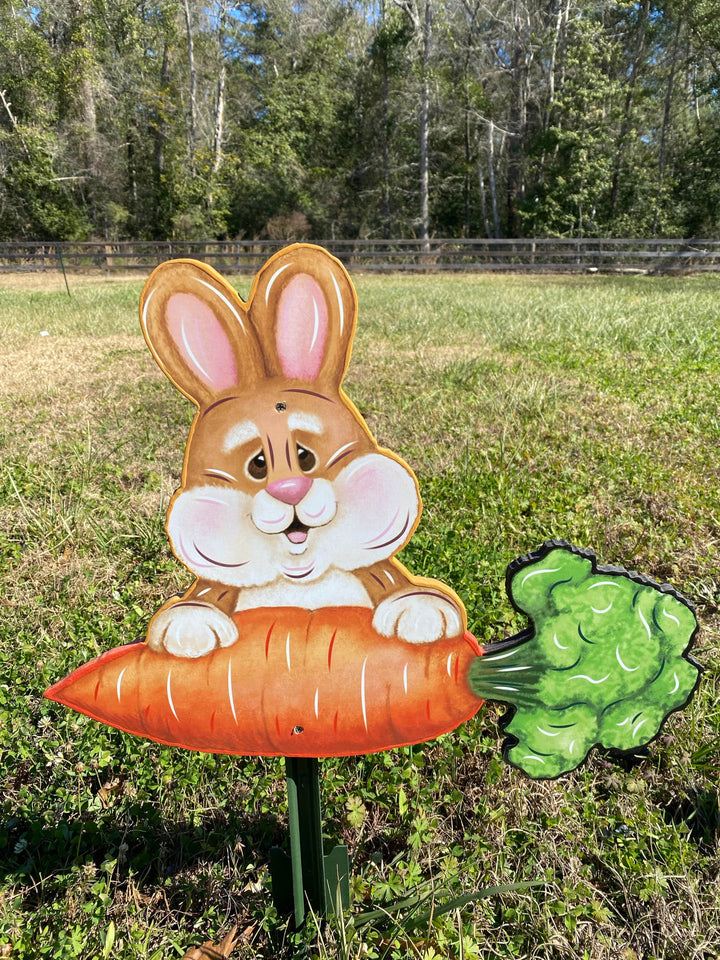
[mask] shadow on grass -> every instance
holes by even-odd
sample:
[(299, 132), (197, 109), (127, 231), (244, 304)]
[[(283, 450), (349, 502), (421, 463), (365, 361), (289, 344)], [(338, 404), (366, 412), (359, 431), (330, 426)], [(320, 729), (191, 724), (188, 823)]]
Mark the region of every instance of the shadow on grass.
[(63, 818), (54, 823), (28, 817), (9, 817), (0, 836), (0, 881), (10, 881), (36, 890), (39, 880), (81, 871), (89, 877), (103, 872), (140, 876), (146, 884), (162, 884), (182, 874), (191, 873), (200, 866), (245, 862), (266, 863), (271, 846), (285, 843), (286, 828), (274, 815), (264, 814), (250, 816), (219, 811), (189, 820), (167, 823), (150, 803), (124, 809), (122, 817), (117, 817), (111, 808), (95, 813)]
[(689, 790), (686, 795), (669, 800), (663, 810), (666, 821), (676, 826), (684, 825), (688, 829), (690, 838), (702, 849), (708, 852), (712, 851), (720, 838), (720, 797), (717, 789)]

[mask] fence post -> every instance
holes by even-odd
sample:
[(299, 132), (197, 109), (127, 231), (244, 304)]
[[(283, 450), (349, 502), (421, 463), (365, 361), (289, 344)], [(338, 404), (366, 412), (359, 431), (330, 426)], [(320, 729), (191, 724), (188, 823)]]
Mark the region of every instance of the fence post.
[(64, 264), (60, 247), (59, 243), (56, 243), (55, 245), (57, 257), (60, 265), (65, 283), (67, 293), (70, 298), (71, 296), (67, 278)]

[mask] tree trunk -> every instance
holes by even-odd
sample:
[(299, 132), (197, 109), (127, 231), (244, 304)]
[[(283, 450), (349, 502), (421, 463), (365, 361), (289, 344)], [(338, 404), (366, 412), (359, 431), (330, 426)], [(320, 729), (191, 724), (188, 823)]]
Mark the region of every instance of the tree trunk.
[(491, 120), (488, 124), (488, 170), (493, 216), (494, 236), (497, 240), (500, 236), (500, 226), (495, 175), (494, 144), (494, 125)]
[(27, 145), (27, 143), (18, 127), (17, 119), (13, 114), (11, 108), (11, 103), (5, 98), (6, 91), (2, 90), (0, 93), (0, 98), (4, 107), (10, 122), (11, 127), (15, 135), (17, 136), (25, 154), (27, 159), (30, 160), (31, 155)]
[(187, 37), (188, 61), (190, 77), (190, 87), (189, 91), (190, 109), (189, 141), (188, 148), (191, 174), (195, 176), (195, 167), (197, 128), (197, 75), (194, 54), (194, 43), (189, 4), (189, 0), (183, 0)]
[(214, 134), (214, 143), (212, 172), (213, 176), (217, 174), (222, 160), (222, 154), (224, 127), (225, 94), (226, 72), (226, 65), (224, 60), (220, 67), (217, 86), (217, 94), (215, 111)]
[(77, 146), (77, 159), (81, 165), (84, 177), (84, 197), (90, 220), (94, 227), (100, 226), (104, 195), (101, 185), (102, 168), (100, 143), (98, 131), (96, 101), (96, 93), (100, 71), (96, 60), (91, 31), (89, 27), (90, 9), (84, 0), (71, 0), (69, 7), (70, 19), (69, 28), (69, 49), (79, 53), (72, 82), (76, 96), (71, 110), (79, 122), (80, 129)]
[(569, 15), (570, 0), (563, 0), (558, 6), (552, 42), (548, 78), (548, 98), (545, 112), (544, 125), (546, 130), (551, 126), (553, 107), (555, 102), (556, 90), (562, 86), (562, 76), (560, 82), (556, 82), (556, 75), (558, 60), (564, 66), (564, 58), (567, 35), (567, 27)]
[(432, 29), (432, 0), (425, 0), (422, 46), (421, 77), (420, 128), (420, 231), (423, 252), (429, 252), (429, 103), (430, 96), (429, 69)]
[(639, 8), (638, 15), (639, 19), (637, 41), (628, 79), (622, 123), (617, 141), (617, 147), (610, 198), (610, 217), (614, 219), (617, 208), (626, 143), (627, 137), (632, 127), (632, 110), (634, 95), (640, 64), (645, 61), (646, 31), (650, 5), (649, 0), (645, 0), (644, 4)]
[(508, 151), (507, 201), (507, 224), (509, 236), (517, 236), (521, 231), (521, 226), (518, 216), (518, 209), (524, 200), (525, 188), (525, 145), (527, 129), (528, 73), (528, 55), (525, 49), (521, 16), (516, 12), (513, 19), (513, 31), (514, 35), (512, 69), (512, 90), (510, 112), (510, 130), (511, 136)]
[(481, 207), (481, 210), (486, 236), (489, 240), (492, 237), (491, 226), (488, 218), (486, 193), (484, 179), (483, 169), (479, 159), (478, 161), (477, 168)]
[[(463, 0), (462, 4), (466, 19), (466, 31), (463, 37), (464, 52), (462, 70), (462, 77), (464, 96), (464, 157), (465, 161), (464, 180), (464, 235), (469, 238), (472, 234), (471, 213), (472, 173), (473, 161), (473, 147), (477, 147), (477, 138), (473, 134), (473, 126), (472, 122), (473, 106), (471, 95), (471, 66), (477, 54), (475, 46), (477, 31), (477, 20), (480, 13), (480, 1)], [(482, 213), (483, 219), (488, 230), (484, 177), (481, 164), (478, 157), (477, 167)]]
[(166, 239), (164, 235), (169, 226), (166, 219), (165, 185), (164, 181), (165, 165), (165, 145), (167, 137), (167, 124), (163, 102), (163, 94), (169, 85), (170, 75), (170, 70), (168, 44), (166, 39), (164, 44), (156, 122), (154, 128), (153, 157), (155, 187), (153, 196), (155, 209), (154, 224), (156, 239)]
[(128, 203), (133, 235), (138, 235), (138, 190), (136, 156), (137, 130), (137, 121), (133, 118), (128, 123), (127, 152), (127, 169)]
[[(390, 218), (391, 214), (390, 197), (389, 126), (389, 70), (387, 49), (383, 46), (382, 63), (382, 90), (381, 113), (382, 137), (382, 226), (384, 239), (390, 239)], [(385, 18), (385, 4), (383, 0), (382, 7), (383, 22)]]
[(667, 137), (670, 126), (673, 88), (677, 64), (677, 60), (681, 23), (678, 19), (673, 43), (670, 67), (668, 76), (661, 133), (658, 170), (659, 178), (658, 192), (655, 207), (653, 229), (653, 236), (657, 235), (660, 222), (660, 214), (664, 193), (664, 183), (666, 160)]
[(219, 60), (218, 75), (213, 123), (213, 159), (211, 167), (211, 174), (207, 200), (208, 207), (212, 209), (215, 180), (222, 162), (223, 150), (225, 107), (225, 93), (227, 70), (227, 63), (224, 50), (226, 20), (228, 5), (224, 0), (220, 0), (217, 7), (217, 32), (216, 36)]
[(470, 203), (471, 175), (471, 140), (470, 117), (470, 105), (468, 91), (466, 82), (465, 87), (464, 128), (464, 146), (465, 160), (464, 183), (464, 235), (466, 238), (471, 236), (471, 207)]
[(419, 0), (394, 0), (395, 5), (404, 12), (411, 21), (415, 39), (420, 45), (420, 87), (419, 110), (419, 212), (421, 248), (424, 253), (429, 252), (429, 149), (430, 79), (429, 72), (432, 38), (433, 0), (423, 0), (422, 7)]

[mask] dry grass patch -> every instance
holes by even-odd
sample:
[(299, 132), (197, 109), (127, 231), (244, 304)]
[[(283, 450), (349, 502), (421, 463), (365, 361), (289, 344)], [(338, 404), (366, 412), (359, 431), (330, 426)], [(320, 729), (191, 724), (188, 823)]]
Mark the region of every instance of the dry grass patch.
[(26, 343), (23, 347), (0, 353), (0, 396), (12, 398), (28, 398), (50, 393), (59, 393), (61, 401), (82, 394), (91, 394), (107, 385), (122, 383), (128, 386), (136, 385), (140, 380), (159, 372), (140, 334), (136, 336), (124, 335), (89, 339), (85, 337), (39, 337)]
[[(68, 296), (62, 272), (58, 266), (58, 270), (16, 272), (0, 271), (0, 294), (3, 290), (10, 291), (50, 293), (59, 293)], [(73, 290), (95, 290), (102, 292), (111, 287), (125, 286), (144, 282), (145, 277), (151, 270), (139, 271), (103, 273), (83, 273), (68, 271), (67, 277), (71, 299)]]

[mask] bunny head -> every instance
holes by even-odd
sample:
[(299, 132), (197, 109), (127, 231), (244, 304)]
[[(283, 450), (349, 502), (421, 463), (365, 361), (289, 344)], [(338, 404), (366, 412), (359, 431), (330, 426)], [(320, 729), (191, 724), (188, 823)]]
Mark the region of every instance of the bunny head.
[(247, 304), (211, 267), (189, 260), (165, 262), (150, 276), (141, 299), (141, 322), (148, 345), (166, 376), (199, 407), (188, 440), (181, 486), (169, 506), (167, 531), (176, 556), (202, 581), (247, 592), (247, 605), (335, 606), (350, 602), (373, 606), (361, 584), (341, 573), (368, 569), (389, 558), (407, 542), (419, 519), (420, 503), (416, 480), (403, 461), (378, 447), (356, 408), (340, 388), (349, 359), (357, 309), (355, 291), (343, 265), (320, 247), (296, 244), (275, 255), (256, 276)]

